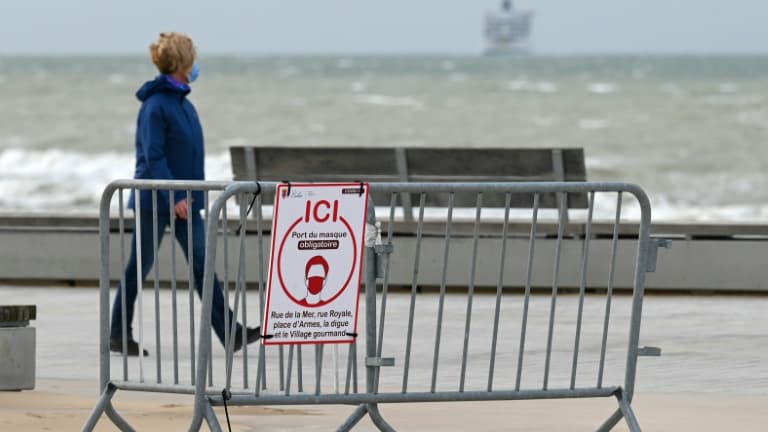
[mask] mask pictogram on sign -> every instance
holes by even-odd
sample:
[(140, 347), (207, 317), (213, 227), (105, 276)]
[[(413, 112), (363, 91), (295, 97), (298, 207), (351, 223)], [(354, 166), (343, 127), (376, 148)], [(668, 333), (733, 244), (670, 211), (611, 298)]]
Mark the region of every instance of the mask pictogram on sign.
[(329, 268), (328, 262), (321, 256), (317, 255), (310, 258), (307, 262), (305, 268), (305, 283), (307, 290), (306, 302), (311, 305), (316, 304), (320, 301), (320, 296), (321, 292), (325, 286)]

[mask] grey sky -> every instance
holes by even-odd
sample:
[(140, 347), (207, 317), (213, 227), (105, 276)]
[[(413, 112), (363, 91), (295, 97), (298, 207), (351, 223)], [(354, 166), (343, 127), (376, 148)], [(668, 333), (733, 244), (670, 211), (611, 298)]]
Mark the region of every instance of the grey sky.
[[(257, 54), (284, 53), (440, 53), (471, 54), (482, 50), (482, 20), (485, 12), (498, 7), (498, 0), (230, 0), (215, 1), (141, 0), (120, 1), (94, 0), (0, 0), (0, 54), (30, 53), (37, 54), (142, 53), (160, 30), (181, 30), (193, 36), (201, 52)], [(535, 10), (533, 41), (536, 52), (573, 54), (588, 53), (768, 53), (768, 0), (526, 0), (517, 0), (517, 7)]]

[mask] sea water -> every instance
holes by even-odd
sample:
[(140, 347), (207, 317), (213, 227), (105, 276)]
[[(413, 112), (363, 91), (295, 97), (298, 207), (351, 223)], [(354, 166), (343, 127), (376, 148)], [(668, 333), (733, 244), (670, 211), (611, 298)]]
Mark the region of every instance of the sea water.
[[(538, 57), (494, 58), (472, 57), (201, 57), (202, 78), (194, 84), (190, 99), (197, 107), (205, 131), (207, 179), (224, 180), (232, 178), (228, 149), (232, 145), (382, 147), (584, 147), (588, 180), (639, 183), (651, 196), (655, 221), (759, 222), (768, 219), (768, 151), (768, 56), (698, 57)], [(147, 56), (129, 57), (0, 57), (0, 212), (69, 212), (96, 213), (100, 193), (110, 180), (133, 176), (135, 123), (139, 104), (134, 95), (139, 86), (157, 73)]]

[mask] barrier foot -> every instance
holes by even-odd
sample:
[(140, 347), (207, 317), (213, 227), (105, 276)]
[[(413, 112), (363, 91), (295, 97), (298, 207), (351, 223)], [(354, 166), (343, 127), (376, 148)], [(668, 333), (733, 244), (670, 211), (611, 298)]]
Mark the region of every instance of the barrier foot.
[(363, 404), (357, 407), (356, 409), (347, 419), (337, 430), (337, 432), (347, 432), (351, 430), (367, 413), (368, 409), (367, 405)]
[(134, 430), (127, 421), (123, 419), (112, 405), (111, 401), (108, 401), (105, 408), (105, 412), (110, 419), (121, 431), (126, 432), (135, 432), (135, 428)]
[(100, 397), (91, 415), (88, 419), (82, 430), (85, 432), (89, 432), (93, 430), (101, 417), (102, 413), (106, 413), (108, 418), (122, 431), (133, 432), (134, 430), (117, 412), (110, 402), (117, 389), (113, 384), (109, 383)]
[(380, 431), (391, 432), (395, 432), (395, 429), (385, 421), (378, 409), (378, 404), (363, 404), (358, 406), (358, 407), (350, 416), (337, 430), (339, 432), (348, 432), (367, 414), (369, 415), (373, 423), (377, 426)]
[(201, 429), (203, 420), (205, 420), (210, 430), (216, 432), (221, 432), (222, 430), (209, 399), (203, 397), (203, 401), (196, 401), (192, 420), (189, 428), (189, 432), (196, 432)]
[(631, 432), (641, 432), (641, 428), (632, 408), (630, 402), (625, 398), (621, 398), (619, 401), (621, 411)]
[(380, 431), (389, 432), (395, 432), (395, 429), (385, 421), (383, 417), (379, 411), (377, 404), (368, 404), (368, 412), (374, 424), (378, 427)]
[(204, 416), (209, 428), (213, 432), (221, 432), (222, 430), (215, 413), (211, 404), (210, 402), (206, 403)]
[(623, 416), (621, 408), (618, 408), (597, 430), (597, 432), (607, 432), (613, 429), (614, 426), (616, 426)]

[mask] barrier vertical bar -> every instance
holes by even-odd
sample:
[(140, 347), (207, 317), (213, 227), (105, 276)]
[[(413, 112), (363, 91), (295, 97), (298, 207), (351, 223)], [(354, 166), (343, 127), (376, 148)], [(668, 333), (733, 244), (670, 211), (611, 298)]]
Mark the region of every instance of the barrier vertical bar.
[[(208, 380), (209, 386), (213, 386), (213, 365), (212, 342), (212, 335), (213, 331), (212, 326), (208, 326), (208, 357), (209, 361), (207, 362), (208, 372)], [(204, 197), (203, 201), (204, 217), (204, 221), (208, 222), (209, 216), (209, 193), (206, 189), (203, 193)], [(223, 218), (226, 222), (226, 205), (222, 208)], [(225, 273), (228, 269), (225, 265)], [(227, 252), (225, 247), (225, 257)], [(228, 307), (228, 303), (224, 307)], [(228, 286), (224, 286), (228, 289)]]
[[(119, 228), (120, 236), (121, 276), (119, 289), (121, 293), (121, 305), (122, 345), (123, 375), (123, 380), (127, 382), (128, 378), (127, 343), (127, 310), (126, 295), (125, 291), (126, 287), (125, 270), (126, 266), (125, 259), (125, 229), (123, 188), (119, 188)], [(109, 256), (103, 258), (109, 261)], [(107, 222), (109, 217), (107, 214)], [(107, 232), (110, 230), (107, 227)]]
[(84, 426), (83, 430), (88, 431), (92, 430), (102, 413), (106, 413), (109, 418), (119, 427), (126, 428), (130, 427), (111, 405), (111, 399), (116, 389), (110, 382), (110, 333), (109, 328), (110, 284), (109, 269), (111, 224), (110, 219), (110, 205), (114, 190), (111, 183), (102, 195), (100, 202), (99, 227), (99, 236), (101, 265), (99, 278), (100, 282), (99, 304), (100, 308), (100, 377), (101, 385), (100, 389), (101, 395), (97, 404)]
[(290, 386), (292, 374), (293, 356), (295, 344), (290, 344), (288, 352), (288, 363), (287, 365), (288, 369), (286, 375), (285, 385), (283, 386), (281, 385), (281, 390), (284, 390), (284, 394), (287, 396), (290, 395)]
[(173, 357), (174, 384), (179, 384), (179, 361), (178, 338), (178, 315), (177, 292), (176, 246), (177, 241), (176, 236), (176, 216), (174, 210), (174, 190), (168, 189), (169, 199), (169, 216), (171, 252), (171, 274), (170, 278), (171, 284), (172, 331)]
[[(217, 230), (221, 208), (226, 202), (225, 198), (215, 201), (204, 231), (204, 238), (199, 240), (210, 246), (206, 251), (203, 276), (201, 283), (201, 302), (199, 338), (200, 344), (198, 353), (199, 359), (199, 369), (192, 368), (197, 375), (193, 384), (195, 388), (195, 405), (193, 417), (191, 423), (190, 430), (198, 430), (204, 416), (213, 430), (212, 422), (217, 422), (206, 393), (206, 384), (207, 364), (213, 360), (210, 358), (211, 342), (210, 334), (211, 330), (211, 313), (213, 309), (212, 301), (214, 293), (215, 268), (217, 248)], [(190, 193), (186, 191), (188, 199)], [(188, 229), (192, 225), (188, 223)], [(194, 317), (190, 317), (192, 323)]]
[(582, 257), (578, 308), (576, 332), (574, 344), (574, 348), (570, 386), (571, 390), (575, 388), (576, 375), (578, 362), (583, 314), (585, 292), (587, 281), (587, 270), (589, 258), (589, 249), (591, 237), (595, 192), (591, 191), (589, 194), (589, 199), (587, 223), (582, 253)]
[(303, 377), (302, 356), (302, 345), (297, 345), (297, 388), (299, 392), (303, 392)]
[[(111, 337), (110, 324), (110, 289), (111, 281), (109, 272), (110, 264), (110, 233), (111, 229), (110, 216), (110, 207), (112, 195), (105, 191), (100, 202), (99, 232), (100, 254), (100, 290), (99, 294), (100, 316), (100, 386), (99, 391), (106, 392), (110, 378), (111, 367), (110, 362), (110, 341)], [(120, 217), (119, 221), (121, 256), (121, 265), (124, 266), (123, 222), (123, 191), (119, 188)], [(125, 288), (124, 277), (121, 276), (121, 283), (119, 289), (122, 294), (122, 300), (123, 346), (125, 347), (126, 336)], [(124, 364), (123, 368), (124, 380), (127, 380), (127, 359), (123, 353)]]
[(495, 369), (495, 362), (499, 324), (502, 292), (503, 286), (507, 244), (507, 238), (509, 222), (509, 217), (511, 202), (511, 195), (508, 191), (505, 195), (505, 200), (504, 221), (502, 229), (501, 248), (499, 266), (499, 272), (497, 282), (496, 296), (493, 328), (489, 368), (488, 377), (487, 390), (492, 392)]
[[(241, 228), (238, 233), (240, 242), (239, 265), (237, 286), (237, 290), (241, 292), (242, 298), (242, 310), (241, 315), (244, 330), (247, 328), (247, 296), (246, 257), (245, 236), (247, 228), (247, 210), (245, 206), (241, 204), (240, 208), (239, 223)], [(248, 387), (248, 361), (247, 332), (243, 331), (242, 335), (243, 369), (243, 385), (246, 390)], [(240, 198), (240, 202), (244, 202), (245, 194), (241, 194)]]
[(324, 345), (320, 344), (315, 346), (315, 395), (321, 395), (321, 387), (322, 369), (323, 359)]
[(284, 346), (280, 345), (278, 348), (278, 355), (279, 377), (279, 388), (282, 390), (285, 386), (285, 374), (284, 351)]
[(406, 340), (406, 350), (404, 364), (404, 369), (402, 389), (403, 394), (407, 392), (408, 379), (409, 371), (414, 319), (416, 294), (418, 286), (418, 274), (423, 225), (425, 198), (425, 193), (421, 192), (420, 196), (419, 213), (417, 225), (417, 233), (412, 282), (408, 324), (408, 330)]
[[(241, 251), (236, 282), (235, 298), (232, 319), (225, 330), (229, 332), (225, 346), (226, 356), (225, 370), (226, 378), (226, 387), (227, 391), (231, 388), (232, 370), (234, 358), (234, 345), (237, 341), (237, 331), (238, 325), (236, 317), (240, 307), (241, 294), (241, 290), (243, 286), (240, 282), (245, 267), (243, 259), (244, 255), (244, 246), (241, 239)], [(222, 213), (226, 223), (224, 227), (224, 248), (228, 250), (228, 243), (226, 239), (229, 235), (229, 223), (226, 210), (226, 206), (223, 206)], [(245, 320), (240, 335), (241, 349), (245, 349), (247, 345), (247, 323)], [(228, 286), (229, 282), (229, 278), (228, 274), (230, 266), (227, 252), (224, 259), (225, 277)], [(227, 294), (225, 309), (224, 313), (229, 315), (229, 294)], [(239, 232), (243, 232), (242, 225)], [(241, 214), (243, 213), (243, 209), (241, 205)]]
[[(256, 196), (256, 223), (258, 246), (258, 269), (259, 309), (259, 322), (263, 324), (264, 320), (265, 293), (264, 262), (265, 261), (264, 251), (262, 221), (263, 217), (262, 210), (262, 197), (260, 194)], [(266, 368), (265, 347), (262, 343), (259, 348), (259, 355), (257, 371), (257, 382), (255, 386), (255, 393), (258, 397), (261, 389), (266, 389)], [(267, 329), (262, 327), (261, 331), (263, 335), (267, 335)]]
[(161, 352), (160, 321), (160, 314), (159, 279), (160, 265), (159, 261), (158, 220), (157, 189), (152, 188), (152, 212), (153, 216), (152, 220), (153, 230), (153, 256), (155, 257), (153, 266), (154, 268), (154, 286), (155, 330), (156, 367), (156, 377), (157, 383), (162, 383), (162, 374), (161, 361), (162, 357)]
[(141, 220), (141, 189), (137, 188), (135, 194), (135, 229), (136, 249), (137, 267), (136, 271), (137, 283), (138, 311), (138, 323), (139, 333), (138, 348), (139, 370), (140, 382), (144, 383), (143, 366), (143, 283), (142, 260), (142, 248), (141, 235), (142, 231)]
[(439, 357), (443, 317), (446, 288), (448, 261), (450, 246), (450, 238), (452, 222), (454, 199), (454, 192), (449, 193), (448, 211), (445, 232), (443, 262), (438, 311), (436, 330), (436, 335), (433, 362), (432, 378), (431, 385), (431, 392), (435, 393), (436, 387), (437, 375), (439, 363)]
[(638, 356), (640, 327), (647, 265), (650, 240), (649, 236), (651, 217), (651, 208), (647, 195), (639, 188), (635, 187), (633, 192), (641, 208), (641, 221), (639, 227), (636, 265), (633, 286), (633, 298), (627, 361), (627, 366), (625, 372), (625, 396), (627, 403), (631, 402), (633, 397)]
[(482, 206), (482, 201), (483, 193), (478, 192), (476, 202), (476, 211), (473, 235), (473, 248), (468, 287), (468, 295), (466, 313), (462, 359), (460, 379), (459, 391), (464, 392), (467, 363), (470, 331), (475, 284), (479, 231)]
[[(195, 355), (195, 336), (194, 303), (194, 271), (193, 234), (191, 221), (188, 216), (186, 220), (187, 234), (187, 250), (188, 272), (188, 280), (190, 333), (190, 366), (191, 384), (195, 385), (196, 374)], [(186, 200), (189, 210), (191, 210), (192, 201), (191, 192), (188, 188), (186, 191)]]
[[(229, 307), (230, 301), (229, 268), (229, 244), (228, 240), (229, 234), (227, 207), (225, 204), (221, 211), (222, 216), (219, 225), (221, 228), (221, 234), (223, 245), (223, 281), (224, 301), (222, 307), (222, 312), (224, 316), (225, 372), (225, 385), (226, 389), (230, 389), (231, 385), (231, 376), (233, 361), (233, 354), (234, 340), (237, 334), (232, 332), (232, 329), (236, 328), (236, 315), (232, 317), (234, 318), (230, 324)], [(247, 333), (243, 330), (242, 334)], [(213, 364), (212, 360), (209, 364)]]
[(597, 388), (602, 388), (603, 375), (604, 371), (608, 332), (614, 284), (615, 266), (621, 213), (622, 201), (622, 193), (620, 190), (617, 195), (617, 200), (611, 249), (611, 255), (606, 296), (605, 313), (603, 324), (603, 328), (601, 344), (601, 348), (597, 382)]
[(549, 323), (544, 374), (543, 385), (542, 390), (548, 390), (548, 384), (553, 338), (553, 334), (558, 290), (561, 250), (563, 237), (566, 220), (566, 214), (567, 210), (565, 207), (567, 200), (567, 192), (557, 192), (560, 196), (560, 204), (557, 239), (555, 257), (555, 263), (553, 273), (552, 295), (550, 309)]
[[(381, 311), (379, 319), (379, 329), (377, 341), (377, 357), (381, 358), (383, 351), (383, 343), (388, 294), (389, 282), (390, 256), (386, 254), (384, 271), (382, 285)], [(390, 200), (388, 223), (387, 245), (391, 245), (397, 194), (392, 192)], [(374, 387), (374, 391), (378, 392), (381, 369), (379, 368), (376, 372)], [(352, 354), (352, 346), (350, 346), (350, 357)], [(382, 233), (378, 233), (379, 239)]]
[(538, 214), (540, 203), (540, 193), (534, 194), (533, 209), (531, 221), (531, 226), (529, 238), (528, 257), (526, 269), (526, 275), (523, 308), (521, 322), (521, 330), (515, 385), (515, 391), (519, 391), (521, 386), (521, 381), (523, 364), (527, 332), (528, 315), (530, 300), (536, 237), (537, 233)]
[[(366, 277), (365, 281), (366, 317), (366, 393), (373, 394), (376, 390), (374, 386), (377, 373), (381, 366), (378, 364), (369, 364), (367, 360), (375, 358), (377, 350), (376, 331), (376, 260), (375, 249), (372, 247), (365, 247), (365, 273)], [(376, 403), (367, 403), (364, 406), (373, 423), (377, 426), (380, 431), (395, 431), (383, 418), (379, 412), (378, 407)], [(361, 405), (356, 412), (348, 419), (347, 424), (355, 418), (359, 418), (358, 413), (364, 408)], [(344, 430), (345, 426), (344, 424), (340, 430)]]

